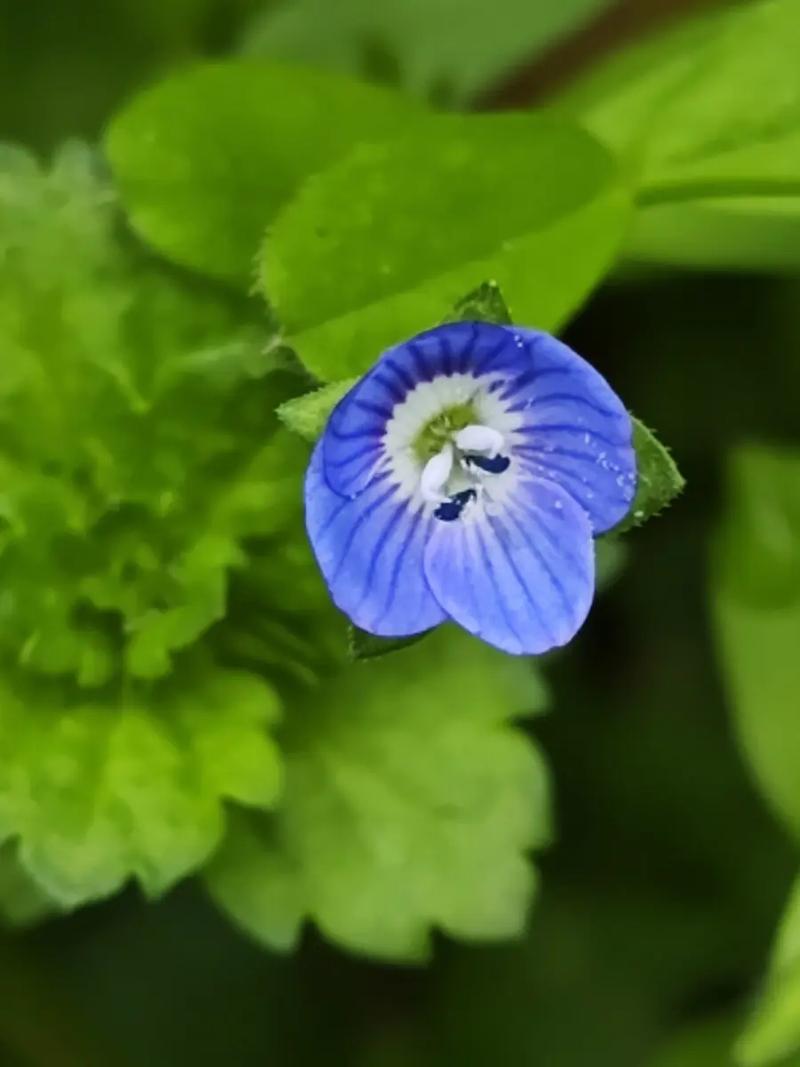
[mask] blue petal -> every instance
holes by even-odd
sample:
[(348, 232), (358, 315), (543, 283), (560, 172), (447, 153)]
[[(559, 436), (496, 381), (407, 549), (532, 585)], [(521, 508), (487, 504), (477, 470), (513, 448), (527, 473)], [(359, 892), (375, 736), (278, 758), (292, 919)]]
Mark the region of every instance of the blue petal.
[(506, 503), (500, 515), (480, 514), (450, 523), (440, 523), (432, 530), (425, 555), (425, 573), (431, 590), (450, 617), (472, 634), (511, 654), (539, 654), (568, 642), (582, 625), (592, 601), (594, 590), (594, 552), (590, 520), (574, 498), (557, 485), (533, 479), (525, 492)]
[(564, 488), (589, 515), (596, 536), (617, 524), (629, 511), (636, 489), (636, 461), (632, 441), (632, 423), (629, 415), (619, 399), (600, 374), (567, 346), (549, 335), (537, 331), (505, 327), (514, 337), (520, 358), (513, 372), (504, 357), (507, 382), (496, 389), (497, 396), (525, 419), (514, 452), (531, 473), (550, 480)]
[(322, 467), (322, 444), (318, 443), (313, 453), (305, 484), (306, 526), (313, 550), (335, 603), (361, 629), (380, 636), (403, 636), (422, 632), (442, 622), (446, 616), (428, 589), (423, 570), (423, 550), (430, 526), (435, 520), (413, 511), (386, 471), (376, 474), (355, 500), (336, 494), (327, 483)]
[(479, 368), (495, 363), (503, 352), (513, 356), (513, 338), (509, 339), (504, 327), (482, 322), (457, 322), (439, 326), (420, 334), (386, 354), (395, 363), (413, 372), (417, 381), (428, 381), (439, 375), (465, 373), (477, 376), (484, 372)]
[(324, 460), (325, 476), (329, 484), (338, 494), (348, 497), (355, 497), (371, 482), (384, 456), (382, 440), (385, 427), (391, 416), (391, 408), (360, 399), (366, 379), (362, 379), (336, 406), (330, 416), (321, 440), (320, 463)]
[(437, 327), (389, 349), (339, 403), (331, 414), (324, 435), (324, 461), (326, 478), (335, 492), (354, 497), (369, 483), (382, 457), (382, 436), (395, 408), (421, 382), (427, 382), (438, 376), (459, 373), (479, 373), (476, 368), (519, 358), (512, 338), (503, 327), (482, 323), (454, 323)]

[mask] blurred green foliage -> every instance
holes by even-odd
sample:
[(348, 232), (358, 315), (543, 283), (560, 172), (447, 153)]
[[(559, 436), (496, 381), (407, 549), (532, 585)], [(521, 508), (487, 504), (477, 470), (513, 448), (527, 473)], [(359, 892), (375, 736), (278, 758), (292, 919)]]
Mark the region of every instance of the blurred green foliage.
[(271, 409), (299, 386), (265, 350), (269, 332), (251, 309), (209, 291), (203, 300), (186, 280), (157, 265), (119, 236), (113, 190), (94, 171), (96, 160), (76, 144), (62, 151), (47, 174), (25, 153), (8, 151), (0, 159), (0, 327), (4, 356), (0, 398), (3, 456), (0, 645), (25, 668), (51, 675), (73, 675), (81, 687), (99, 687), (111, 681), (122, 665), (136, 678), (157, 678), (168, 672), (172, 652), (190, 644), (224, 613), (226, 571), (243, 561), (241, 537), (276, 533), (296, 514), (296, 480), (305, 462), (278, 428)]
[(800, 892), (796, 883), (780, 927), (766, 985), (755, 1013), (737, 1046), (738, 1060), (747, 1067), (752, 1064), (756, 1067), (785, 1063), (800, 1046)]
[(764, 451), (740, 453), (736, 458), (732, 514), (720, 547), (720, 571), (716, 584), (716, 616), (722, 655), (742, 742), (763, 789), (795, 834), (800, 835), (800, 780), (796, 772), (800, 753), (800, 731), (794, 728), (800, 689), (800, 671), (795, 653), (800, 639), (800, 602), (797, 499), (800, 468), (797, 456)]
[(95, 139), (114, 109), (122, 103), (126, 96), (174, 65), (200, 56), (229, 49), (249, 17), (270, 7), (270, 0), (74, 0), (68, 4), (44, 0), (1, 0), (0, 5), (0, 39), (3, 49), (0, 102), (0, 136), (49, 152), (66, 138), (80, 136)]
[(800, 95), (796, 58), (800, 28), (800, 6), (791, 0), (780, 3), (747, 4), (703, 12), (613, 55), (570, 86), (557, 102), (559, 107), (582, 118), (592, 132), (622, 153), (643, 186), (639, 197), (649, 206), (638, 214), (628, 245), (628, 256), (639, 261), (728, 269), (796, 269), (799, 231), (797, 178), (800, 155), (797, 108)]
[(524, 0), (498, 0), (489, 11), (481, 0), (399, 0), (382, 4), (364, 0), (338, 0), (334, 19), (326, 0), (282, 0), (254, 19), (243, 37), (243, 53), (265, 59), (311, 64), (396, 84), (414, 94), (442, 105), (464, 106), (489, 89), (516, 67), (552, 45), (608, 7), (608, 0), (563, 0), (558, 4), (529, 3)]

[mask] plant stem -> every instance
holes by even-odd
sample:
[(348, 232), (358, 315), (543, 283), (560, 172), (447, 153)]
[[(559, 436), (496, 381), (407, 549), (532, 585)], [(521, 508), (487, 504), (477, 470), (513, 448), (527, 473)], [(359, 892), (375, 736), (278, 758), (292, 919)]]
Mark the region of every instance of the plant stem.
[(637, 192), (635, 199), (637, 206), (646, 207), (664, 204), (689, 202), (694, 200), (772, 197), (800, 198), (800, 177), (793, 179), (704, 179), (700, 178), (684, 180), (676, 179), (646, 185)]

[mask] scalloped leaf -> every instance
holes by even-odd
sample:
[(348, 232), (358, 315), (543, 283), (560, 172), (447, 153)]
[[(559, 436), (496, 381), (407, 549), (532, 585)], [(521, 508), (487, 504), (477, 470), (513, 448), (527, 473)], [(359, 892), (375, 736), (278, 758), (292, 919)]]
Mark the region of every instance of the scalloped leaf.
[(398, 655), (352, 667), (292, 712), (286, 721), (287, 782), (282, 807), (270, 818), (238, 817), (206, 873), (212, 896), (255, 939), (282, 951), (295, 945), (303, 919), (312, 918), (329, 938), (357, 952), (395, 960), (418, 960), (428, 955), (431, 926), (470, 940), (516, 937), (522, 930), (536, 880), (525, 853), (549, 841), (547, 777), (535, 747), (506, 721), (516, 714), (540, 708), (543, 691), (529, 664), (506, 657), (447, 626), (425, 642)]
[(61, 688), (44, 683), (4, 685), (0, 713), (0, 840), (18, 839), (20, 865), (52, 902), (65, 909), (111, 894), (134, 877), (149, 895), (158, 895), (207, 860), (220, 841), (225, 827), (224, 800), (266, 809), (276, 802), (282, 782), (279, 751), (265, 731), (275, 722), (279, 707), (276, 695), (265, 681), (252, 675), (192, 666), (167, 684), (148, 692), (136, 691), (118, 699), (70, 702)]

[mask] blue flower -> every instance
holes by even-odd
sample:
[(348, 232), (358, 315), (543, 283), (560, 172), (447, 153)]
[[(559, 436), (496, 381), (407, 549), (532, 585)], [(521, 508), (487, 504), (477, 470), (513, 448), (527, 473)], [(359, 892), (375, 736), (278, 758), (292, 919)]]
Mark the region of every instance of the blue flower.
[(305, 487), (306, 530), (335, 604), (361, 629), (380, 636), (414, 635), (449, 619), (490, 644), (513, 654), (539, 654), (569, 641), (583, 623), (594, 595), (594, 537), (610, 529), (629, 512), (637, 476), (630, 416), (604, 379), (574, 351), (548, 334), (523, 328), (475, 322), (440, 326), (386, 351), (334, 409), (310, 461)]

